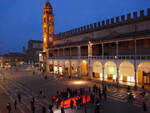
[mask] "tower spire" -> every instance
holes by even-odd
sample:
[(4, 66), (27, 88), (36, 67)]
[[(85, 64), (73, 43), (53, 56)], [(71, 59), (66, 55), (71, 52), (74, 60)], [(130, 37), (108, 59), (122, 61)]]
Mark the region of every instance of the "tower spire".
[(49, 2), (49, 0), (46, 1)]

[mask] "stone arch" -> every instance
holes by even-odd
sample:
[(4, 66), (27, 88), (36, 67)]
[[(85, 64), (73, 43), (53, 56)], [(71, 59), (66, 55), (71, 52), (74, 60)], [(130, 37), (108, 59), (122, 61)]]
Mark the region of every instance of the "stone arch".
[(69, 76), (70, 74), (70, 63), (67, 59), (65, 62), (65, 75)]
[(93, 64), (92, 68), (93, 66), (93, 78), (101, 78), (102, 79), (103, 78), (102, 74), (103, 76), (102, 63), (99, 61), (94, 61)]
[(72, 69), (72, 76), (77, 77), (78, 75), (78, 61), (74, 60), (73, 59), (71, 63)]
[(80, 66), (81, 68), (81, 77), (88, 77), (88, 62), (85, 60), (83, 60), (80, 65), (82, 66)]
[(117, 76), (117, 66), (115, 62), (111, 61), (107, 61), (106, 63), (105, 61), (104, 68), (104, 76), (105, 80), (111, 80), (109, 81), (113, 80), (116, 80)]
[(131, 82), (135, 83), (135, 75), (134, 66), (131, 62), (127, 61), (124, 61), (120, 63), (119, 68), (119, 80), (123, 82), (131, 83)]
[(150, 84), (150, 62), (143, 62), (139, 63), (139, 65), (137, 67), (137, 73), (138, 83), (143, 85), (144, 84)]
[(54, 66), (53, 64), (54, 68), (54, 74), (58, 74), (58, 67), (59, 69), (58, 65), (58, 61), (56, 60), (54, 60)]
[(62, 75), (64, 74), (64, 62), (63, 61), (59, 61), (59, 74)]
[(51, 60), (49, 60), (48, 66), (48, 70), (51, 74), (54, 70), (53, 69), (53, 61)]

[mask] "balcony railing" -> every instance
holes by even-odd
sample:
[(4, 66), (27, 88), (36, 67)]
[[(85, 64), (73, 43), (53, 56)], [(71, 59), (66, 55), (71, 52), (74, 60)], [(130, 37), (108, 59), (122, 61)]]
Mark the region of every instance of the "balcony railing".
[(150, 60), (150, 55), (136, 55), (138, 56), (130, 55), (120, 55), (118, 56), (89, 56), (91, 57), (85, 56), (69, 56), (55, 57), (49, 57), (49, 59), (101, 59), (110, 60), (108, 59), (115, 60), (119, 59), (122, 60)]

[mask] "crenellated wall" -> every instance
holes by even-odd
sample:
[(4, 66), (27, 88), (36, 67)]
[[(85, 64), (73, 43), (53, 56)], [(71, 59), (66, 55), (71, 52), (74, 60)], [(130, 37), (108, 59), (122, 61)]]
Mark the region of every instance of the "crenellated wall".
[(138, 13), (139, 12), (133, 12), (133, 14), (130, 13), (126, 15), (123, 15), (119, 17), (108, 19), (104, 21), (91, 24), (77, 28), (74, 29), (63, 33), (57, 34), (54, 36), (56, 37), (54, 43), (54, 45), (59, 45), (59, 44), (75, 42), (88, 40), (107, 37), (112, 36), (116, 36), (122, 34), (147, 30), (150, 30), (150, 9), (147, 9), (147, 11), (142, 10)]

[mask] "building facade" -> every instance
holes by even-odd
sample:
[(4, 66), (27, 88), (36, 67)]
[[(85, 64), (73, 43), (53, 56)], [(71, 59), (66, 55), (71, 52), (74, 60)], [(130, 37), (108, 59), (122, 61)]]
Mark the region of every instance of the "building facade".
[(14, 53), (11, 52), (7, 53), (1, 56), (0, 59), (0, 66), (2, 67), (9, 68), (18, 66), (23, 64), (27, 61), (26, 60), (25, 54), (19, 53)]
[(109, 82), (114, 82), (118, 84), (124, 84), (136, 86), (139, 85), (150, 85), (150, 9), (147, 9), (147, 11), (141, 10), (140, 13), (136, 12), (127, 14), (120, 17), (112, 18), (105, 21), (99, 22), (92, 24), (84, 26), (62, 33), (53, 35), (52, 39), (53, 43), (47, 47), (46, 56), (47, 56), (46, 63), (46, 67), (48, 72), (53, 73), (60, 75), (67, 76), (92, 79)]
[(27, 62), (30, 63), (34, 63), (32, 64), (39, 62), (39, 54), (43, 49), (43, 42), (39, 40), (29, 40), (28, 43), (28, 48), (26, 52)]

